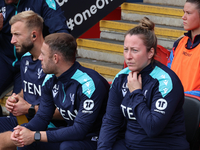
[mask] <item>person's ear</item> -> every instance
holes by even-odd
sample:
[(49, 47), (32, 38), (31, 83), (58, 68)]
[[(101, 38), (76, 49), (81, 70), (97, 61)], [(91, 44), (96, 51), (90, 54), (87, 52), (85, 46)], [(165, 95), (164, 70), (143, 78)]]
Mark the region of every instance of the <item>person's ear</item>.
[(54, 63), (56, 63), (57, 64), (59, 60), (59, 55), (57, 54), (53, 54), (53, 59)]
[(36, 40), (37, 36), (37, 35), (36, 31), (32, 31), (31, 36), (32, 36), (32, 40)]
[(148, 58), (151, 59), (152, 59), (155, 53), (155, 51), (153, 47), (152, 47), (148, 53)]

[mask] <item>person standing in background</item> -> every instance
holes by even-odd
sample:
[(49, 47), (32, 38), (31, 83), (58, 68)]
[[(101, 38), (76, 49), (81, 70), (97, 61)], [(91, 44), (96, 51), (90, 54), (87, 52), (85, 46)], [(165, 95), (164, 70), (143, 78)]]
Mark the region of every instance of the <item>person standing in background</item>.
[(180, 38), (174, 43), (173, 48), (169, 57), (167, 66), (173, 70), (178, 76), (180, 79), (182, 83), (184, 88), (184, 92), (187, 94), (191, 94), (196, 96), (200, 96), (200, 64), (200, 32), (200, 0), (186, 0), (183, 11), (184, 11), (184, 15), (182, 16), (184, 28), (188, 32), (184, 34), (184, 36)]

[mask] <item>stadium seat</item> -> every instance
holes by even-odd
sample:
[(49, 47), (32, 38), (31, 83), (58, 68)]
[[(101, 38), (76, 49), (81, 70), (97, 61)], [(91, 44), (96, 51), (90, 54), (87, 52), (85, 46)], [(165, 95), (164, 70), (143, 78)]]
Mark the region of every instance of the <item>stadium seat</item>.
[(190, 144), (190, 149), (193, 150), (199, 150), (199, 144), (200, 146), (199, 140), (200, 136), (200, 126), (199, 128), (200, 120), (200, 97), (194, 96), (189, 94), (185, 94), (185, 101), (183, 107), (185, 118), (186, 132), (186, 136), (187, 140)]
[(157, 45), (157, 51), (156, 49), (157, 53), (155, 57), (155, 59), (165, 65), (167, 65), (167, 62), (170, 55), (170, 50), (167, 49), (160, 45)]
[(2, 105), (1, 107), (2, 103), (4, 106), (5, 102), (5, 98), (7, 94), (13, 90), (13, 84), (12, 84), (6, 88), (5, 87), (5, 91), (0, 95), (0, 117), (4, 115), (2, 109)]

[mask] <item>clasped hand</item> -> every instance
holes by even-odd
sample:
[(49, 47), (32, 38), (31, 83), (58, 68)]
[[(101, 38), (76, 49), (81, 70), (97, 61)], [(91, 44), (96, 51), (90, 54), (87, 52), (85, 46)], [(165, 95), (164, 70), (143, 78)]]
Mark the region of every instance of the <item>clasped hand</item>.
[(136, 90), (138, 89), (142, 89), (142, 81), (141, 74), (137, 75), (139, 74), (136, 72), (130, 72), (128, 76), (127, 77), (127, 81), (128, 79), (127, 85), (129, 89), (130, 93), (131, 93)]
[(34, 132), (22, 126), (19, 126), (19, 125), (15, 127), (14, 130), (11, 135), (11, 139), (14, 144), (18, 147), (24, 147), (25, 145), (29, 145), (33, 143), (34, 141)]
[(28, 113), (28, 109), (30, 108), (31, 104), (30, 104), (26, 101), (20, 96), (14, 93), (11, 96), (10, 95), (6, 101), (6, 104), (5, 105), (6, 109), (10, 112), (15, 116), (18, 116), (23, 115)]

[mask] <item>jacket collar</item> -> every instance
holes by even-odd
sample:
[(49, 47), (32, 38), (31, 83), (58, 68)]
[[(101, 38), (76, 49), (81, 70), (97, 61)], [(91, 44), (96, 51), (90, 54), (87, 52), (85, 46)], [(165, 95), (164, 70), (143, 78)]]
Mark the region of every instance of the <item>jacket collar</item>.
[(76, 60), (75, 63), (66, 71), (58, 77), (56, 78), (63, 83), (64, 83), (71, 79), (71, 78), (80, 66), (80, 65)]

